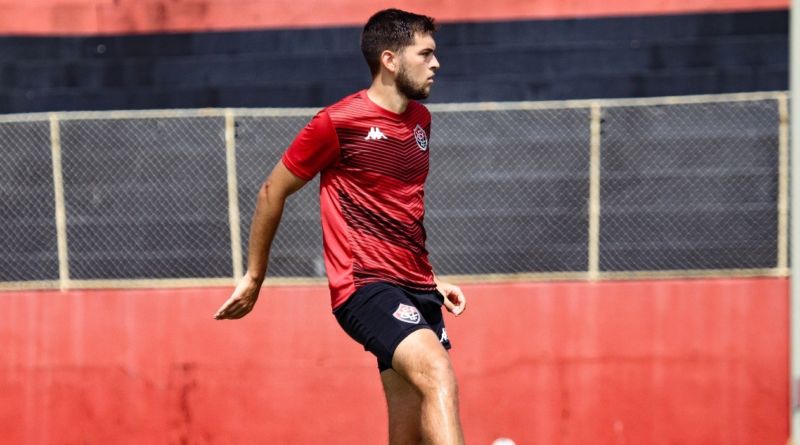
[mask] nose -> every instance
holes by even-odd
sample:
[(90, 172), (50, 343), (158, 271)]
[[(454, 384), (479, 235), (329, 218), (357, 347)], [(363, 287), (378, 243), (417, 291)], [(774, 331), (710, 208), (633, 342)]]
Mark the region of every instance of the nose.
[(440, 65), (438, 60), (436, 56), (434, 55), (431, 60), (430, 69), (435, 72), (436, 71), (440, 68)]

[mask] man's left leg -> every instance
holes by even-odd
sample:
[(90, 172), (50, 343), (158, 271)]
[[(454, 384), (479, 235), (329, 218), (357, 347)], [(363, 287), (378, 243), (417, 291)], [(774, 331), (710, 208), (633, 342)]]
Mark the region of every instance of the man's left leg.
[(431, 293), (414, 294), (389, 283), (378, 282), (362, 286), (341, 306), (333, 312), (346, 333), (377, 356), (390, 413), (390, 439), (392, 444), (419, 443), (421, 439), (431, 445), (446, 444), (450, 445), (463, 444), (458, 408), (457, 384), (447, 350), (451, 346), (444, 330), (441, 309), (441, 297)]
[(387, 402), (389, 421), (389, 445), (406, 445), (411, 444), (416, 445), (420, 444), (422, 439), (421, 430), (421, 399), (416, 390), (403, 378), (392, 369), (388, 369), (381, 372), (381, 378)]
[(429, 329), (419, 329), (408, 335), (397, 347), (392, 358), (392, 368), (420, 395), (420, 430), (425, 443), (433, 445), (459, 445), (464, 443), (459, 414), (457, 384), (448, 354), (437, 338), (435, 333)]

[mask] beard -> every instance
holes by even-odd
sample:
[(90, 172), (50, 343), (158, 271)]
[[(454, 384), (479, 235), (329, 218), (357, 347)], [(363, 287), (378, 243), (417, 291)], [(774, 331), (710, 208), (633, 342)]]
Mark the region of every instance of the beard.
[(401, 65), (396, 78), (396, 86), (399, 92), (401, 93), (409, 99), (418, 100), (426, 99), (430, 93), (430, 87), (424, 84), (415, 84), (409, 76), (407, 71), (404, 65)]

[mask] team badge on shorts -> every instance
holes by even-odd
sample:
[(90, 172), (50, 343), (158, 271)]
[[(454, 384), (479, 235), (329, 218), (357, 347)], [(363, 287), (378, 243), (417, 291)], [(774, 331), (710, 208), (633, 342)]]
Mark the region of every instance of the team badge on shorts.
[(406, 305), (401, 303), (396, 310), (393, 315), (396, 318), (401, 321), (412, 324), (418, 324), (421, 318), (421, 316), (417, 308), (412, 306)]
[(420, 149), (424, 151), (428, 149), (428, 141), (427, 136), (423, 128), (418, 124), (417, 124), (414, 130), (414, 134), (416, 142)]

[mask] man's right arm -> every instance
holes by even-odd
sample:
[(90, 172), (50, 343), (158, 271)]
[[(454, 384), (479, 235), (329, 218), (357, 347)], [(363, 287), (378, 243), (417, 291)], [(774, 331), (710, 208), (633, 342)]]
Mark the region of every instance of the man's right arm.
[(232, 295), (220, 308), (215, 315), (215, 319), (238, 319), (250, 312), (258, 299), (258, 295), (266, 273), (271, 245), (278, 228), (281, 218), (286, 198), (304, 186), (307, 182), (289, 171), (282, 161), (277, 164), (264, 184), (259, 191), (255, 210), (251, 225), (248, 252), (248, 267), (246, 273), (240, 280)]

